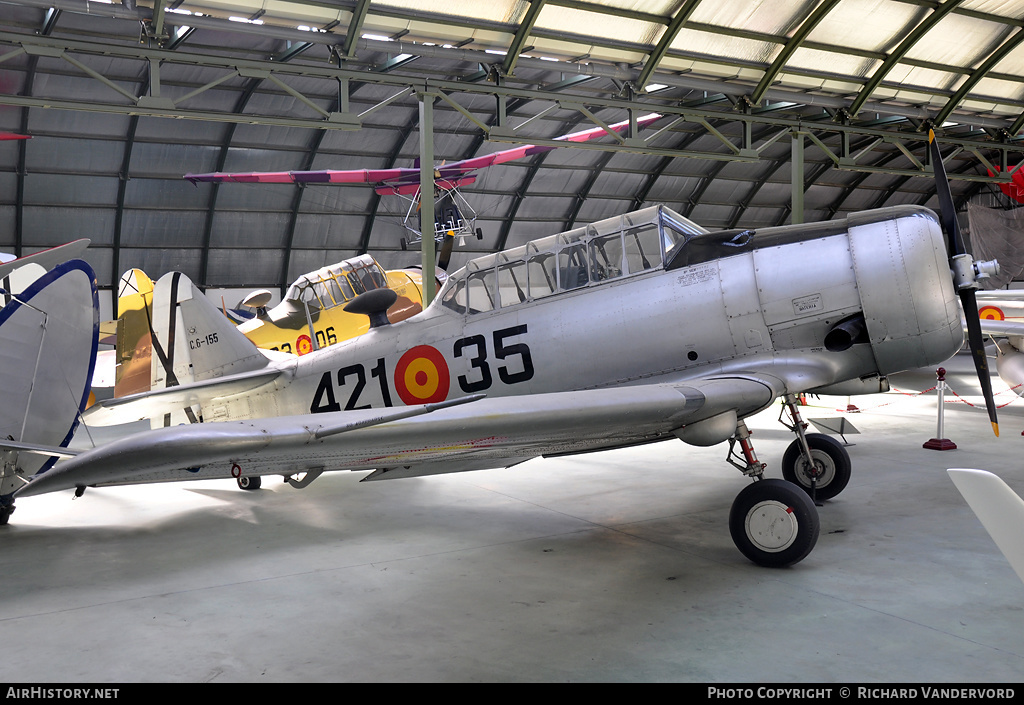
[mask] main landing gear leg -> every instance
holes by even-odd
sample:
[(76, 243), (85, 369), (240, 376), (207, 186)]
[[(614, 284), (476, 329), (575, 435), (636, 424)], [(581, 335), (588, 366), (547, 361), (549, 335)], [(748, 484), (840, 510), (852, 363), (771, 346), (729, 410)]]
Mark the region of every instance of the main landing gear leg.
[(9, 496), (0, 497), (0, 525), (7, 525), (11, 514), (15, 511), (15, 506), (13, 500)]
[[(802, 420), (794, 395), (790, 394), (785, 397), (779, 421), (797, 435), (797, 439), (790, 444), (783, 457), (782, 472), (784, 478), (802, 487), (817, 504), (837, 496), (848, 484), (851, 474), (851, 462), (848, 453), (839, 441), (825, 434), (805, 433), (808, 424)], [(790, 423), (782, 419), (788, 410)]]
[[(729, 520), (730, 533), (738, 549), (753, 562), (766, 567), (784, 567), (797, 563), (809, 554), (817, 540), (820, 528), (816, 509), (807, 494), (789, 481), (763, 478), (765, 464), (759, 462), (749, 439), (751, 435), (744, 422), (739, 421), (735, 435), (730, 441), (727, 461), (755, 480), (737, 495), (731, 508)], [(738, 444), (741, 452), (735, 452)]]
[[(26, 483), (21, 470), (16, 465), (17, 453), (11, 452), (2, 452), (0, 456), (0, 490), (6, 493), (0, 495), (0, 526), (7, 525), (11, 516), (15, 510), (15, 503), (13, 493), (18, 487)], [(9, 435), (7, 440), (14, 440)]]

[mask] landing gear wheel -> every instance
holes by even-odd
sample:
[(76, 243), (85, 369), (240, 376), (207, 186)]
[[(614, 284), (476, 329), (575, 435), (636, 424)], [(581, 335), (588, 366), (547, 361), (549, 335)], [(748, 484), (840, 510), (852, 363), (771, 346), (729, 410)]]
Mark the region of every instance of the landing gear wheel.
[(11, 505), (6, 505), (0, 506), (0, 526), (8, 524), (10, 516), (15, 511), (15, 507), (12, 503)]
[(806, 438), (814, 464), (813, 470), (803, 456), (800, 441), (795, 441), (787, 448), (782, 461), (782, 472), (784, 479), (796, 484), (810, 494), (812, 487), (812, 473), (817, 475), (814, 486), (815, 498), (820, 501), (834, 498), (847, 486), (851, 475), (851, 462), (848, 453), (838, 440), (823, 434), (807, 434)]
[(795, 564), (808, 555), (816, 543), (820, 529), (817, 511), (806, 493), (792, 483), (776, 479), (762, 479), (748, 486), (737, 496), (730, 511), (729, 524), (731, 535), (738, 549), (754, 563), (767, 567), (785, 567)]
[(261, 476), (241, 476), (236, 479), (239, 488), (243, 490), (258, 490), (261, 486)]

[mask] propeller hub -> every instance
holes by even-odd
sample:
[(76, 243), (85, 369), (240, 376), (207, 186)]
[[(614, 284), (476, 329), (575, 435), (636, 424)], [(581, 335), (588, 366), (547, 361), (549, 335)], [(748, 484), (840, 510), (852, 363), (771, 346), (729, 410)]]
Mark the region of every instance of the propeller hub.
[(997, 260), (990, 260), (986, 261), (974, 261), (974, 268), (978, 279), (986, 278), (990, 276), (998, 276), (1000, 272), (1000, 266)]
[(959, 291), (979, 288), (978, 281), (993, 275), (998, 275), (1000, 269), (997, 260), (983, 261), (974, 261), (971, 255), (965, 253), (951, 257), (950, 264), (954, 286)]

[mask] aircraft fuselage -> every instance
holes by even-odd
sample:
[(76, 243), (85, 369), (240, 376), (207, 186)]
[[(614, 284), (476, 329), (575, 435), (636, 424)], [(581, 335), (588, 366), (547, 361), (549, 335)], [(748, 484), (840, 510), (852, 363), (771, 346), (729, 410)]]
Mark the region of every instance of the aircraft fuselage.
[[(452, 276), (432, 306), (418, 316), (284, 363), (287, 372), (266, 388), (204, 406), (205, 422), (433, 402), (479, 393), (498, 396), (596, 388), (722, 374), (777, 373), (790, 392), (830, 386), (842, 394), (880, 390), (877, 377), (903, 369), (938, 363), (955, 353), (963, 339), (955, 295), (948, 277), (941, 231), (934, 214), (922, 208), (898, 207), (858, 214), (833, 222), (738, 233), (664, 233), (680, 217), (664, 209), (646, 209), (648, 234), (634, 243), (647, 253), (630, 252), (630, 229), (642, 216), (616, 228), (596, 223), (577, 238), (548, 239), (511, 251), (513, 258), (487, 256)], [(827, 340), (837, 324), (863, 317), (864, 331), (843, 348)], [(611, 258), (595, 254), (599, 238), (615, 242)], [(566, 271), (581, 267), (590, 271), (572, 281)]]

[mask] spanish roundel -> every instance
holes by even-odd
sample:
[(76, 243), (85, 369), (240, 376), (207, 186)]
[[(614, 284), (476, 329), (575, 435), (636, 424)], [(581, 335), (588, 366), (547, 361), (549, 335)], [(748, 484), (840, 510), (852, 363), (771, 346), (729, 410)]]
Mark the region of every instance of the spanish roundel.
[(396, 366), (394, 376), (395, 387), (399, 396), (406, 405), (411, 405), (440, 402), (447, 398), (450, 385), (450, 376), (446, 361), (441, 353), (433, 347), (421, 345), (409, 350), (400, 358)]
[(986, 320), (993, 320), (1000, 321), (1005, 320), (1005, 316), (1002, 310), (995, 306), (988, 305), (980, 307), (979, 311), (979, 318)]
[(313, 348), (311, 338), (307, 335), (300, 335), (296, 341), (296, 351), (298, 355), (304, 355), (312, 351)]

